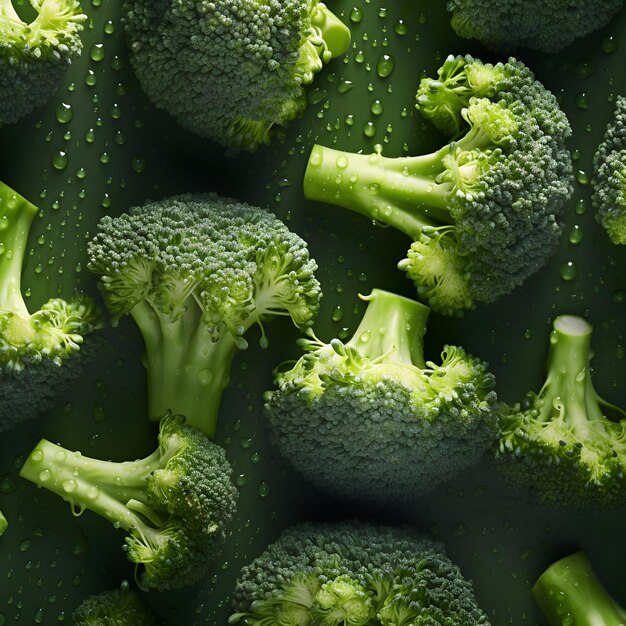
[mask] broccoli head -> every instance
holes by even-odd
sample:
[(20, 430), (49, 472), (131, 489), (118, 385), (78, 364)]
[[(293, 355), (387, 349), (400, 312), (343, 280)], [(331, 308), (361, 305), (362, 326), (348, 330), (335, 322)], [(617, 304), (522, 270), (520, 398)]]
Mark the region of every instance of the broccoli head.
[[(175, 197), (131, 209), (129, 213), (116, 218), (106, 217), (101, 220), (97, 234), (89, 245), (89, 268), (101, 277), (100, 285), (103, 296), (114, 318), (129, 313), (138, 325), (145, 342), (148, 377), (150, 417), (157, 420), (167, 409), (184, 414), (190, 424), (214, 436), (221, 395), (229, 380), (230, 365), (236, 350), (248, 346), (243, 334), (254, 324), (260, 325), (271, 316), (289, 316), (297, 327), (306, 328), (313, 323), (319, 306), (320, 286), (314, 275), (317, 265), (310, 259), (306, 243), (268, 211), (212, 194), (200, 194)], [(261, 345), (268, 345), (264, 332)]]
[(607, 127), (605, 136), (594, 157), (593, 198), (594, 205), (597, 209), (596, 218), (606, 231), (614, 244), (626, 245), (626, 98), (619, 95), (616, 99), (616, 107), (613, 120)]
[(502, 434), (495, 454), (506, 476), (519, 486), (528, 487), (541, 502), (554, 508), (573, 509), (605, 508), (622, 504), (626, 493), (626, 422), (623, 411), (609, 404), (599, 397), (592, 383), (590, 368), (592, 326), (585, 319), (572, 315), (561, 315), (554, 320), (550, 343), (546, 381), (538, 394), (530, 393), (526, 403), (503, 409), (501, 420)]
[(520, 48), (528, 48), (546, 52), (558, 52), (575, 40), (604, 26), (623, 5), (623, 0), (448, 0), (447, 8), (453, 14), (451, 25), (458, 35), (465, 38), (474, 38), (490, 49), (499, 52), (510, 52)]
[(235, 613), (230, 617), (229, 624), (241, 623), (250, 626), (340, 626), (413, 626), (419, 624), (431, 626), (489, 626), (488, 617), (478, 606), (470, 583), (464, 579), (458, 567), (447, 558), (442, 546), (409, 530), (350, 522), (334, 524), (303, 524), (288, 529), (251, 564), (242, 569), (233, 595)]
[(130, 590), (127, 583), (123, 583), (120, 589), (102, 592), (85, 599), (74, 612), (72, 622), (74, 626), (157, 626), (158, 622), (151, 610), (145, 605), (136, 593)]
[(303, 87), (311, 82), (324, 63), (346, 51), (350, 40), (350, 31), (323, 3), (316, 0), (274, 0), (270, 2), (252, 2), (248, 0), (200, 0), (192, 3), (179, 0), (126, 0), (123, 6), (125, 28), (129, 40), (131, 61), (142, 88), (156, 106), (170, 113), (184, 128), (231, 148), (252, 150), (260, 144), (268, 142), (272, 125), (288, 123), (307, 107)]
[(266, 393), (266, 413), (280, 450), (299, 472), (321, 489), (339, 497), (380, 503), (404, 500), (430, 490), (462, 469), (475, 463), (497, 437), (494, 380), (486, 365), (455, 346), (444, 346), (440, 364), (423, 359), (423, 341), (429, 309), (420, 303), (380, 290), (374, 290), (367, 300), (367, 310), (355, 334), (346, 344), (335, 338), (328, 345), (316, 339), (303, 342), (307, 353), (289, 370), (276, 375), (278, 390)]
[(22, 266), (27, 250), (29, 230), (38, 208), (0, 181), (0, 431), (10, 428), (52, 407), (57, 397), (80, 373), (90, 350), (81, 348), (86, 335), (100, 327), (99, 315), (90, 299), (82, 294), (67, 301), (57, 298), (49, 300), (35, 313), (29, 313), (21, 291)]
[(79, 34), (82, 29), (82, 22), (86, 19), (77, 0), (30, 0), (31, 4), (38, 16), (30, 23), (24, 22), (17, 13), (11, 0), (0, 0), (0, 126), (13, 123), (50, 99), (56, 90), (63, 74), (74, 59), (81, 55), (82, 45)]
[(544, 265), (556, 249), (561, 232), (560, 215), (572, 192), (572, 160), (564, 142), (572, 131), (554, 96), (538, 81), (527, 67), (514, 59), (493, 66), (469, 57), (448, 57), (435, 79), (423, 78), (417, 96), (417, 108), (440, 129), (453, 137), (446, 146), (427, 156), (388, 158), (379, 154), (351, 154), (316, 145), (312, 150), (304, 181), (305, 197), (351, 209), (377, 222), (393, 226), (414, 239), (410, 250), (399, 266), (414, 281), (418, 294), (434, 309), (445, 314), (458, 314), (480, 302), (489, 303), (508, 293)]
[(608, 593), (597, 578), (585, 553), (577, 552), (550, 565), (537, 581), (532, 590), (533, 596), (551, 626), (577, 625), (622, 626), (626, 623), (626, 611)]
[(42, 439), (30, 454), (20, 472), (20, 476), (60, 496), (70, 504), (74, 515), (80, 515), (85, 510), (93, 511), (127, 532), (125, 550), (129, 560), (138, 566), (143, 565), (140, 581), (144, 588), (170, 589), (194, 583), (203, 577), (227, 536), (227, 528), (235, 513), (237, 492), (231, 481), (231, 469), (222, 448), (210, 441), (201, 431), (186, 425), (184, 416), (167, 414), (160, 422), (159, 445), (154, 453), (143, 459), (120, 463), (93, 459)]

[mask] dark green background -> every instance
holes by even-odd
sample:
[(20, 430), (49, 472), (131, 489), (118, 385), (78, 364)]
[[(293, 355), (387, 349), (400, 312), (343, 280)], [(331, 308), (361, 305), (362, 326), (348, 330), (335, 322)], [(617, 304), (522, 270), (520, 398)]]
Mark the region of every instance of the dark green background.
[[(433, 75), (447, 54), (471, 52), (484, 60), (497, 60), (474, 43), (460, 40), (450, 30), (443, 0), (337, 1), (330, 6), (352, 25), (354, 43), (346, 56), (328, 65), (310, 90), (306, 115), (253, 155), (225, 159), (221, 149), (178, 128), (168, 116), (155, 110), (141, 93), (127, 61), (118, 0), (82, 0), (90, 21), (84, 33), (85, 51), (66, 76), (52, 103), (15, 125), (0, 130), (0, 177), (42, 208), (31, 233), (32, 251), (25, 266), (24, 283), (33, 310), (50, 296), (70, 295), (76, 288), (96, 293), (93, 278), (85, 268), (85, 241), (102, 215), (120, 213), (133, 204), (179, 192), (214, 189), (271, 208), (309, 241), (325, 294), (316, 333), (323, 339), (354, 329), (363, 309), (356, 296), (378, 286), (412, 296), (412, 286), (394, 266), (410, 244), (402, 234), (370, 225), (364, 218), (340, 209), (304, 202), (300, 183), (311, 145), (316, 141), (348, 150), (372, 151), (380, 143), (386, 156), (414, 154), (435, 148), (442, 139), (413, 110), (415, 88), (423, 74)], [(513, 401), (541, 385), (551, 318), (565, 312), (586, 315), (595, 326), (594, 376), (599, 391), (609, 400), (626, 407), (624, 340), (626, 321), (626, 251), (613, 246), (594, 220), (588, 184), (593, 153), (612, 111), (611, 96), (624, 90), (626, 16), (623, 12), (610, 26), (555, 56), (519, 54), (561, 99), (574, 127), (573, 148), (580, 177), (566, 215), (566, 225), (559, 253), (547, 267), (507, 298), (454, 320), (432, 315), (426, 353), (434, 358), (444, 343), (458, 343), (492, 363), (502, 398)], [(65, 502), (20, 480), (16, 473), (29, 449), (43, 436), (89, 455), (120, 460), (142, 456), (155, 448), (155, 426), (147, 423), (141, 337), (128, 319), (106, 332), (108, 342), (55, 411), (0, 437), (0, 505), (11, 525), (0, 541), (0, 624), (71, 623), (71, 611), (86, 596), (134, 577), (121, 549), (124, 534), (90, 512), (75, 519)], [(625, 513), (555, 513), (533, 506), (522, 493), (509, 490), (487, 460), (404, 509), (378, 516), (388, 521), (414, 523), (444, 541), (449, 553), (475, 582), (478, 595), (494, 624), (543, 624), (528, 592), (546, 564), (576, 546), (586, 549), (611, 591), (626, 603), (623, 567)], [(231, 387), (225, 392), (218, 440), (225, 445), (240, 487), (240, 510), (235, 528), (221, 559), (203, 583), (177, 592), (148, 594), (147, 599), (170, 625), (226, 624), (230, 593), (239, 570), (288, 524), (298, 520), (368, 515), (327, 499), (298, 479), (270, 446), (261, 411), (263, 390), (270, 388), (272, 367), (297, 354), (295, 330), (279, 319), (268, 327), (270, 350), (258, 349), (258, 329), (251, 330), (251, 347), (235, 359)], [(379, 77), (376, 64), (385, 53), (396, 61), (389, 77)], [(58, 122), (57, 111), (65, 103), (74, 113), (69, 123)], [(566, 263), (575, 263), (577, 277), (564, 281), (560, 272)], [(569, 234), (576, 226), (584, 235), (581, 243), (570, 243)], [(362, 12), (362, 21), (349, 20), (354, 5)], [(373, 138), (363, 134), (368, 121), (376, 125)], [(384, 106), (380, 116), (370, 110), (376, 99)]]

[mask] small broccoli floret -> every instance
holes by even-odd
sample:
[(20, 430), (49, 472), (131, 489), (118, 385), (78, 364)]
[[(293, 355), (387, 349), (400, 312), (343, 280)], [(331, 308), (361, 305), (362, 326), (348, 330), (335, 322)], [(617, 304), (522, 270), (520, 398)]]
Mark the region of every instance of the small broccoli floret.
[(32, 315), (28, 310), (21, 291), (21, 276), (23, 263), (27, 249), (29, 230), (38, 208), (0, 181), (0, 431), (8, 429), (50, 408), (58, 396), (81, 372), (83, 363), (89, 352), (82, 347), (85, 336), (100, 327), (99, 316), (90, 298), (79, 294), (68, 301), (56, 298), (50, 300)]
[(406, 529), (382, 527), (352, 522), (337, 524), (305, 524), (289, 528), (251, 564), (242, 569), (233, 595), (235, 612), (229, 619), (230, 624), (240, 623), (250, 626), (413, 626), (419, 624), (431, 626), (489, 626), (488, 618), (478, 606), (470, 583), (463, 578), (459, 568), (448, 559), (441, 545)]
[(158, 449), (145, 459), (120, 463), (89, 458), (42, 439), (30, 454), (20, 472), (20, 476), (59, 495), (70, 504), (75, 516), (91, 510), (127, 532), (125, 550), (130, 561), (143, 566), (140, 581), (144, 588), (168, 589), (192, 584), (203, 577), (226, 537), (227, 528), (235, 513), (237, 492), (231, 481), (231, 470), (222, 448), (211, 442), (202, 432), (185, 424), (185, 417), (168, 414), (161, 420)]
[[(319, 284), (314, 275), (317, 265), (309, 256), (307, 244), (268, 211), (213, 194), (199, 194), (175, 197), (131, 209), (129, 213), (116, 218), (106, 217), (101, 220), (97, 234), (89, 245), (89, 268), (101, 277), (101, 291), (114, 318), (130, 313), (138, 326), (145, 340), (150, 418), (158, 419), (167, 409), (184, 414), (190, 425), (199, 428), (212, 437), (215, 433), (221, 395), (229, 380), (231, 362), (236, 350), (247, 348), (244, 332), (274, 316), (289, 316), (298, 328), (307, 328), (315, 320), (321, 295)], [(263, 331), (261, 343), (264, 348), (268, 344)]]
[(533, 596), (551, 626), (562, 626), (566, 624), (608, 626), (623, 626), (626, 622), (626, 611), (610, 596), (597, 578), (585, 553), (577, 552), (554, 563), (540, 576), (532, 590)]
[(574, 41), (604, 26), (623, 5), (623, 0), (448, 0), (447, 8), (453, 14), (451, 25), (458, 35), (465, 38), (474, 38), (490, 49), (499, 52), (511, 52), (521, 48), (527, 48), (548, 52), (557, 52)]
[(184, 128), (231, 148), (254, 150), (258, 145), (269, 141), (272, 126), (289, 122), (307, 107), (303, 86), (311, 83), (324, 64), (347, 50), (350, 40), (350, 30), (319, 0), (274, 0), (270, 2), (252, 2), (248, 0), (202, 0), (184, 4), (177, 0), (126, 0), (123, 6), (125, 28), (130, 46), (131, 62), (144, 91), (156, 106), (170, 113)]
[(158, 621), (154, 614), (142, 601), (136, 593), (130, 590), (126, 581), (120, 589), (102, 592), (85, 599), (74, 612), (72, 622), (73, 626), (158, 626)]
[(626, 422), (623, 411), (607, 403), (599, 397), (593, 386), (590, 369), (592, 327), (585, 319), (571, 315), (563, 315), (556, 318), (551, 336), (546, 381), (538, 394), (530, 394), (527, 403), (504, 410), (502, 417), (502, 434), (497, 449), (496, 456), (505, 474), (517, 485), (529, 488), (541, 502), (555, 508), (572, 509), (586, 509), (605, 508), (622, 504), (626, 490)]
[(281, 452), (306, 478), (325, 491), (343, 498), (374, 501), (380, 503), (407, 499), (430, 490), (462, 469), (475, 463), (497, 437), (494, 380), (486, 365), (455, 346), (444, 346), (441, 364), (424, 360), (422, 342), (430, 309), (415, 301), (375, 289), (369, 297), (367, 310), (352, 339), (345, 344), (336, 338), (327, 345), (318, 340), (304, 342), (306, 353), (289, 371), (277, 373), (276, 379), (278, 390), (266, 394), (266, 413)]
[(436, 79), (423, 78), (417, 96), (417, 108), (437, 126), (454, 138), (434, 154), (414, 157), (387, 158), (378, 153), (370, 155), (346, 153), (317, 145), (313, 148), (303, 183), (306, 198), (353, 209), (376, 222), (394, 226), (414, 240), (407, 257), (398, 264), (414, 282), (419, 295), (434, 309), (448, 315), (458, 314), (480, 302), (489, 303), (510, 292), (545, 264), (555, 250), (561, 233), (560, 215), (572, 192), (572, 159), (564, 142), (572, 131), (554, 96), (538, 81), (527, 67), (514, 59), (492, 66), (469, 57), (448, 57)]
[(56, 90), (63, 74), (74, 59), (80, 55), (82, 45), (79, 34), (82, 29), (82, 22), (86, 19), (77, 0), (31, 0), (30, 3), (38, 15), (31, 23), (24, 22), (17, 13), (11, 0), (0, 0), (0, 126), (13, 123), (50, 99)]
[(594, 157), (593, 202), (597, 210), (596, 219), (605, 229), (614, 244), (626, 245), (626, 98), (619, 95), (616, 99), (616, 107), (613, 120), (607, 127), (605, 136)]
[(0, 512), (0, 537), (5, 532), (8, 527), (8, 522), (1, 510)]

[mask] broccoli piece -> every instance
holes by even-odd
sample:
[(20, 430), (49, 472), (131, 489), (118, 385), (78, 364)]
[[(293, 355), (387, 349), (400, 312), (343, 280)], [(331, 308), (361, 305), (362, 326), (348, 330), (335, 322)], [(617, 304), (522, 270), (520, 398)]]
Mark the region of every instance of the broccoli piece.
[(350, 40), (350, 31), (323, 3), (316, 0), (274, 0), (270, 2), (252, 2), (248, 0), (200, 0), (191, 3), (178, 0), (125, 0), (123, 7), (123, 18), (130, 48), (131, 63), (144, 91), (155, 105), (171, 114), (186, 129), (231, 148), (253, 150), (260, 144), (269, 142), (271, 126), (285, 124), (298, 116), (307, 107), (303, 86), (311, 83), (324, 64), (347, 50)]
[(520, 48), (528, 48), (550, 53), (560, 51), (575, 40), (604, 26), (623, 5), (623, 0), (448, 0), (447, 7), (452, 14), (451, 26), (460, 37), (469, 39), (474, 38), (490, 49), (497, 52), (511, 52)]
[(131, 209), (129, 213), (116, 218), (106, 217), (100, 221), (98, 232), (89, 245), (89, 269), (102, 277), (99, 287), (114, 318), (130, 313), (142, 333), (145, 343), (150, 417), (157, 420), (167, 409), (184, 414), (189, 424), (214, 437), (222, 392), (228, 383), (231, 362), (236, 350), (246, 348), (245, 331), (257, 323), (262, 329), (261, 346), (268, 344), (261, 324), (270, 316), (289, 316), (297, 327), (306, 328), (313, 323), (319, 306), (320, 286), (314, 275), (317, 265), (309, 256), (306, 243), (268, 211), (213, 194), (200, 194), (175, 197)]
[(201, 432), (185, 423), (184, 416), (168, 414), (160, 421), (159, 446), (154, 453), (143, 459), (120, 463), (93, 459), (42, 439), (30, 454), (20, 472), (20, 476), (59, 495), (71, 505), (74, 516), (90, 509), (127, 533), (124, 548), (130, 561), (144, 567), (139, 580), (144, 588), (169, 589), (193, 584), (204, 576), (226, 538), (227, 528), (235, 513), (237, 492), (231, 481), (231, 470), (223, 449), (212, 442)]
[(339, 497), (381, 503), (405, 500), (415, 495), (425, 493), (461, 470), (475, 463), (498, 436), (493, 375), (488, 372), (486, 365), (456, 346), (444, 346), (441, 364), (423, 360), (423, 341), (429, 309), (417, 302), (376, 288), (369, 297), (366, 312), (353, 337), (346, 343), (334, 338), (328, 345), (316, 339), (304, 342), (305, 354), (290, 370), (276, 374), (277, 390), (266, 394), (266, 413), (281, 453), (309, 480), (321, 489)]
[(616, 106), (614, 118), (607, 127), (605, 136), (594, 157), (593, 202), (597, 210), (596, 219), (604, 228), (614, 244), (626, 245), (626, 98), (619, 95), (616, 99)]
[(79, 34), (83, 27), (82, 22), (86, 19), (77, 0), (29, 0), (38, 16), (30, 23), (23, 22), (10, 0), (0, 0), (0, 126), (13, 123), (48, 101), (56, 90), (63, 74), (74, 59), (81, 55), (82, 45)]
[(349, 208), (374, 220), (397, 228), (414, 240), (407, 257), (398, 264), (414, 282), (419, 296), (440, 313), (452, 315), (474, 307), (477, 302), (491, 303), (516, 287), (545, 264), (557, 246), (562, 227), (558, 220), (572, 192), (572, 161), (564, 141), (572, 131), (554, 96), (539, 82), (525, 65), (513, 59), (493, 66), (468, 57), (449, 57), (441, 68), (437, 79), (423, 78), (417, 96), (417, 108), (438, 127), (454, 137), (449, 143), (432, 154), (414, 157), (387, 158), (378, 152), (371, 155), (346, 153), (317, 145), (313, 148), (304, 179), (305, 197)]
[[(496, 456), (506, 476), (517, 485), (528, 487), (541, 502), (555, 508), (572, 509), (594, 509), (622, 505), (625, 496), (626, 450), (626, 422), (623, 411), (609, 404), (599, 397), (593, 386), (590, 368), (592, 326), (585, 319), (572, 315), (561, 315), (554, 320), (550, 343), (546, 380), (538, 394), (530, 393), (526, 403), (504, 409), (501, 418), (502, 435), (497, 448)], [(615, 415), (620, 419), (615, 421), (611, 418)]]
[(611, 598), (596, 576), (586, 555), (579, 551), (554, 563), (539, 577), (532, 590), (533, 596), (551, 626), (561, 626), (568, 624), (607, 626), (623, 626), (626, 622), (626, 611)]
[(57, 298), (51, 299), (33, 314), (29, 313), (21, 291), (21, 276), (29, 232), (37, 208), (0, 181), (0, 431), (8, 429), (52, 407), (57, 398), (82, 371), (82, 365), (89, 356), (91, 346), (81, 347), (86, 335), (100, 327), (99, 315), (90, 298), (79, 294), (68, 301)]
[(136, 593), (130, 590), (126, 581), (120, 589), (100, 593), (89, 597), (82, 602), (73, 614), (72, 626), (158, 626), (158, 621), (154, 614), (142, 601)]
[(8, 522), (1, 510), (0, 513), (0, 536), (4, 534), (4, 533), (8, 527)]
[(242, 569), (233, 595), (235, 612), (229, 619), (230, 624), (242, 623), (251, 626), (340, 626), (410, 626), (421, 624), (432, 626), (473, 626), (489, 624), (487, 616), (478, 606), (470, 582), (464, 579), (458, 567), (447, 558), (442, 545), (409, 530), (350, 522), (334, 524), (303, 524), (288, 529), (251, 564)]

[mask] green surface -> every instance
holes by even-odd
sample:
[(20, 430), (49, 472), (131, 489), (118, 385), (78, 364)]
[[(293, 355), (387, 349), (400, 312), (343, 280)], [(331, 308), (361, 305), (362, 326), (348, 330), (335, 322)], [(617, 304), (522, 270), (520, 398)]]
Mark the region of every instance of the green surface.
[[(410, 242), (400, 233), (376, 227), (349, 211), (303, 201), (300, 183), (312, 143), (344, 149), (372, 151), (380, 143), (386, 156), (432, 151), (441, 138), (414, 110), (414, 92), (424, 72), (432, 76), (447, 54), (472, 52), (484, 60), (493, 59), (476, 44), (458, 39), (451, 31), (442, 3), (429, 0), (394, 0), (388, 3), (338, 0), (329, 5), (346, 20), (356, 5), (362, 21), (352, 22), (353, 44), (348, 54), (327, 67), (309, 91), (310, 108), (273, 145), (234, 159), (224, 159), (222, 150), (179, 129), (165, 114), (155, 111), (139, 89), (126, 58), (118, 0), (84, 0), (89, 19), (83, 57), (72, 68), (52, 102), (14, 126), (0, 129), (0, 178), (42, 208), (31, 232), (33, 248), (25, 267), (24, 281), (33, 307), (58, 293), (67, 297), (77, 287), (95, 294), (95, 278), (86, 270), (85, 239), (103, 214), (118, 214), (134, 203), (174, 193), (211, 189), (271, 208), (311, 244), (325, 295), (316, 333), (323, 339), (354, 330), (365, 305), (354, 306), (357, 294), (379, 287), (413, 296), (412, 284), (394, 266), (405, 254)], [(108, 341), (78, 383), (61, 400), (57, 410), (0, 437), (0, 506), (10, 523), (0, 542), (0, 624), (70, 623), (71, 612), (83, 598), (134, 576), (121, 548), (124, 535), (93, 514), (74, 519), (67, 504), (16, 477), (21, 462), (41, 436), (94, 456), (116, 460), (141, 457), (154, 448), (157, 427), (146, 420), (145, 374), (141, 364), (141, 338), (129, 319), (106, 331)], [(461, 344), (470, 352), (490, 361), (502, 397), (514, 401), (541, 384), (551, 318), (561, 313), (584, 314), (594, 325), (594, 382), (601, 396), (626, 407), (624, 336), (626, 332), (626, 250), (613, 246), (594, 220), (589, 185), (577, 183), (559, 253), (546, 268), (505, 299), (455, 320), (432, 315), (425, 353), (434, 355), (445, 342)], [(478, 597), (495, 625), (544, 624), (529, 589), (547, 565), (574, 545), (585, 549), (612, 595), (626, 603), (626, 583), (618, 555), (626, 544), (622, 533), (625, 509), (605, 514), (554, 513), (528, 503), (523, 494), (508, 489), (487, 460), (404, 509), (380, 515), (388, 521), (414, 522), (446, 543), (449, 554), (476, 583)], [(261, 392), (270, 386), (273, 366), (298, 354), (295, 331), (282, 319), (268, 325), (269, 350), (258, 349), (259, 330), (251, 330), (250, 348), (235, 359), (231, 387), (225, 392), (218, 440), (225, 445), (241, 487), (240, 513), (233, 535), (213, 574), (202, 584), (177, 592), (149, 594), (146, 600), (172, 625), (225, 624), (231, 590), (240, 567), (256, 555), (283, 527), (299, 519), (333, 519), (357, 513), (321, 497), (293, 474), (269, 444), (261, 411)], [(612, 112), (610, 94), (624, 92), (626, 11), (607, 28), (556, 56), (519, 55), (561, 99), (575, 129), (572, 141), (581, 182), (590, 176), (591, 159)], [(392, 74), (381, 77), (377, 68), (387, 54), (395, 60)], [(570, 262), (578, 274), (570, 281), (560, 276)], [(571, 232), (583, 234), (581, 243), (570, 243)]]

